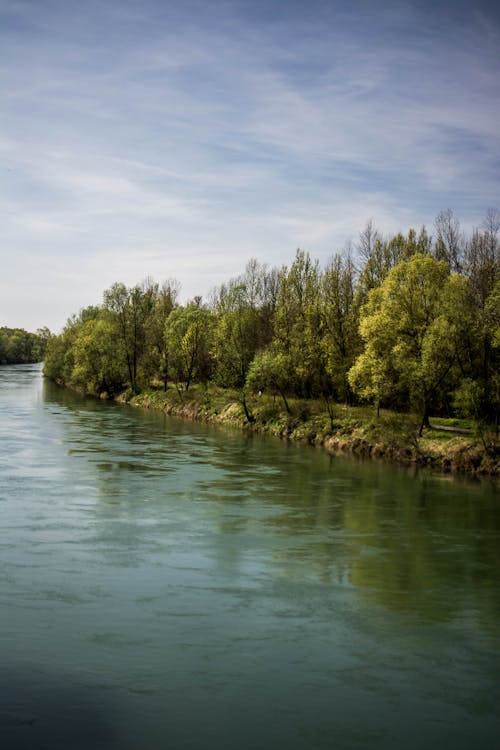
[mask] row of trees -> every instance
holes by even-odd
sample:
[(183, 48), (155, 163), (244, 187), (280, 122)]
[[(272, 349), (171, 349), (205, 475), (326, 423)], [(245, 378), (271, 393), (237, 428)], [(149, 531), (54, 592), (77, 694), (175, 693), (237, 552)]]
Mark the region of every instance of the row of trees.
[(44, 372), (55, 380), (95, 395), (104, 391), (111, 395), (128, 388), (135, 392), (153, 384), (166, 389), (170, 381), (180, 390), (188, 390), (192, 382), (215, 381), (219, 386), (255, 391), (270, 391), (280, 396), (287, 411), (290, 397), (322, 398), (329, 407), (334, 401), (368, 400), (379, 406), (418, 412), (425, 427), (430, 413), (467, 414), (495, 421), (500, 408), (500, 221), (498, 213), (489, 210), (483, 226), (465, 238), (452, 211), (438, 215), (434, 239), (423, 229), (385, 238), (368, 222), (356, 247), (335, 255), (323, 269), (305, 252), (298, 250), (291, 265), (276, 269), (251, 260), (242, 275), (215, 288), (205, 304), (199, 297), (184, 305), (178, 304), (179, 284), (171, 279), (161, 286), (149, 279), (131, 289), (117, 283), (105, 292), (102, 306), (86, 308), (69, 320), (62, 334), (49, 340)]
[(26, 330), (17, 328), (0, 327), (0, 365), (5, 364), (23, 364), (43, 361), (47, 342), (51, 335), (47, 328), (38, 329), (36, 333), (27, 332)]

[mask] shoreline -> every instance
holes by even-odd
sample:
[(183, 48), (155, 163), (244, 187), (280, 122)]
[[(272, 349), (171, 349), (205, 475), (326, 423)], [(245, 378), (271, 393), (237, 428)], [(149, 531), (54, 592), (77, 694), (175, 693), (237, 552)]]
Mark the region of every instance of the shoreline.
[(137, 408), (160, 411), (167, 415), (187, 420), (216, 424), (262, 434), (269, 434), (282, 439), (318, 447), (332, 455), (349, 455), (428, 470), (435, 473), (497, 480), (500, 476), (500, 445), (497, 436), (488, 436), (490, 450), (486, 451), (483, 439), (462, 427), (436, 426), (426, 430), (422, 438), (417, 437), (416, 421), (411, 416), (384, 412), (377, 419), (370, 408), (333, 405), (328, 412), (325, 405), (315, 401), (293, 400), (288, 413), (278, 398), (266, 395), (243, 398), (235, 392), (213, 387), (192, 386), (189, 391), (179, 392), (170, 387), (167, 391), (148, 390), (136, 395), (126, 392), (115, 398), (117, 402)]

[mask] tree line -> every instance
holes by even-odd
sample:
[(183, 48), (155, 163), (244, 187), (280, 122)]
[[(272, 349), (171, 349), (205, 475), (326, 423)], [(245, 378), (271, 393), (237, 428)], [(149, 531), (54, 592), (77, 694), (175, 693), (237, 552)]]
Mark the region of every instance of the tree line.
[(500, 407), (500, 215), (492, 209), (487, 212), (482, 226), (465, 235), (451, 210), (438, 214), (433, 237), (423, 228), (385, 237), (368, 221), (356, 245), (334, 255), (324, 268), (300, 248), (289, 266), (271, 267), (250, 259), (243, 274), (216, 287), (205, 303), (200, 296), (183, 305), (178, 303), (180, 285), (172, 278), (161, 285), (149, 278), (132, 288), (118, 282), (104, 292), (102, 305), (87, 307), (69, 319), (61, 335), (48, 339), (44, 372), (48, 377), (89, 394), (113, 396), (127, 389), (135, 393), (145, 388), (175, 386), (181, 394), (196, 382), (240, 390), (246, 409), (245, 393), (263, 391), (274, 393), (289, 412), (291, 397), (322, 399), (329, 410), (334, 403), (372, 402), (378, 410), (382, 407), (420, 414), (422, 428), (428, 424), (429, 414), (470, 416), (497, 424)]
[(36, 333), (28, 332), (24, 329), (18, 328), (0, 327), (0, 365), (11, 364), (23, 364), (39, 362), (44, 359), (45, 351), (47, 342), (51, 335), (48, 328), (44, 328), (38, 329)]

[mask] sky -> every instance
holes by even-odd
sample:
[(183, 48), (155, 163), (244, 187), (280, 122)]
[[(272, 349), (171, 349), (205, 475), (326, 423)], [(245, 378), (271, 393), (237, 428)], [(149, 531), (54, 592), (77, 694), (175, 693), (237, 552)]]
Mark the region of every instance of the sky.
[(500, 12), (498, 4), (481, 0), (376, 0), (0, 0), (0, 325), (34, 330), (45, 325), (57, 334), (70, 316), (89, 304), (101, 304), (103, 291), (118, 281), (132, 286), (149, 276), (160, 282), (173, 277), (180, 283), (182, 303), (242, 273), (251, 257), (271, 266), (290, 265), (299, 246), (322, 264), (356, 240), (369, 219), (384, 236), (424, 224), (432, 234), (436, 214), (451, 208), (466, 231), (481, 224), (487, 208), (500, 208)]

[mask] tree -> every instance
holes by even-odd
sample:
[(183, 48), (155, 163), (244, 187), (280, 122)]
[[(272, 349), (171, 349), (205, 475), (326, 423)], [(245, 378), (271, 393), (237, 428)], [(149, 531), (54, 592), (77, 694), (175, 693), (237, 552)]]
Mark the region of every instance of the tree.
[(494, 416), (497, 435), (499, 430), (500, 402), (500, 278), (499, 278), (487, 299), (485, 306), (484, 323), (487, 329), (490, 340), (490, 376), (487, 385), (487, 401), (485, 406), (493, 409)]
[(65, 384), (66, 380), (64, 373), (65, 356), (67, 348), (66, 342), (62, 333), (60, 335), (54, 336), (47, 342), (43, 368), (43, 375), (60, 384)]
[(154, 308), (158, 294), (158, 288), (156, 284), (148, 279), (140, 285), (130, 288), (121, 283), (116, 283), (108, 290), (104, 292), (104, 306), (116, 316), (123, 355), (126, 363), (130, 388), (136, 393), (139, 389), (139, 370), (142, 356), (145, 350), (146, 334), (146, 324)]
[(486, 299), (484, 308), (475, 308), (474, 322), (464, 333), (465, 355), (461, 364), (462, 381), (454, 396), (456, 406), (462, 415), (474, 419), (481, 432), (482, 426), (494, 423), (498, 432), (500, 408), (500, 277)]
[[(496, 287), (500, 279), (500, 244), (498, 235), (500, 228), (500, 216), (497, 211), (490, 209), (486, 214), (482, 230), (476, 228), (465, 246), (464, 261), (464, 270), (474, 302), (477, 316), (476, 325), (468, 334), (469, 346), (466, 359), (464, 359), (464, 376), (477, 383), (484, 396), (481, 402), (481, 412), (485, 416), (491, 406), (491, 399), (495, 400), (496, 384), (496, 377), (498, 370), (498, 352), (493, 345), (494, 337), (492, 326), (492, 311), (496, 303)], [(498, 405), (494, 408), (498, 415)]]
[(174, 279), (168, 279), (156, 291), (154, 304), (145, 322), (145, 339), (144, 352), (142, 358), (142, 377), (146, 383), (152, 382), (156, 379), (161, 379), (165, 391), (167, 387), (168, 369), (168, 353), (165, 340), (165, 324), (170, 314), (176, 305), (180, 288), (180, 284)]
[(434, 257), (438, 260), (443, 260), (449, 265), (451, 272), (461, 272), (463, 267), (464, 239), (460, 229), (460, 224), (458, 220), (454, 215), (452, 209), (448, 209), (438, 214), (435, 221), (436, 235), (436, 239), (434, 249)]
[(277, 268), (269, 268), (253, 258), (248, 262), (243, 274), (221, 285), (212, 292), (210, 307), (218, 318), (237, 310), (241, 312), (251, 312), (251, 317), (253, 328), (252, 337), (255, 341), (255, 350), (264, 348), (270, 344), (273, 339), (274, 331), (274, 319), (278, 298), (278, 292), (281, 274)]
[(212, 374), (213, 364), (211, 356), (212, 336), (212, 314), (206, 309), (195, 304), (191, 304), (184, 307), (177, 307), (170, 313), (165, 325), (165, 340), (168, 357), (169, 372), (176, 383), (183, 383), (187, 391), (191, 383), (196, 380), (206, 383)]
[(259, 342), (259, 319), (258, 312), (249, 300), (247, 294), (247, 289), (244, 284), (232, 285), (230, 289), (225, 291), (224, 300), (216, 317), (213, 341), (213, 353), (216, 365), (215, 376), (220, 385), (227, 387), (242, 387), (245, 382), (249, 367), (255, 355)]
[(0, 364), (23, 364), (43, 361), (46, 344), (51, 335), (48, 328), (38, 329), (36, 333), (29, 332), (20, 328), (16, 328), (0, 327)]
[(280, 278), (277, 306), (274, 318), (274, 336), (273, 347), (277, 353), (285, 356), (292, 370), (290, 381), (294, 383), (297, 395), (309, 397), (320, 391), (319, 383), (321, 376), (321, 327), (319, 281), (319, 267), (317, 261), (313, 262), (308, 254), (301, 250), (297, 250), (294, 262), (289, 269), (283, 268)]
[(359, 235), (357, 246), (357, 250), (360, 257), (366, 262), (370, 259), (375, 249), (376, 243), (380, 243), (382, 239), (378, 231), (374, 226), (371, 218), (366, 224), (364, 229)]
[(36, 334), (36, 338), (34, 351), (36, 356), (39, 361), (43, 360), (45, 353), (47, 343), (52, 336), (50, 329), (45, 326), (37, 329)]
[(359, 305), (356, 293), (356, 277), (354, 265), (350, 255), (343, 256), (336, 254), (321, 274), (321, 298), (322, 334), (321, 347), (324, 357), (324, 368), (336, 398), (349, 402), (351, 393), (347, 375), (360, 349), (361, 342), (358, 329), (359, 325)]
[(360, 302), (365, 302), (369, 291), (380, 286), (391, 269), (403, 260), (407, 260), (416, 253), (426, 254), (430, 252), (431, 246), (431, 240), (426, 231), (425, 227), (421, 227), (418, 237), (414, 229), (410, 229), (406, 238), (401, 232), (384, 241), (376, 232), (370, 239), (370, 243), (366, 237), (362, 242), (361, 247), (365, 262), (359, 274), (358, 292), (360, 297)]
[(70, 384), (92, 395), (114, 395), (122, 391), (127, 381), (127, 373), (124, 368), (123, 357), (117, 345), (117, 334), (116, 321), (107, 310), (103, 310), (102, 314), (96, 318), (87, 320), (79, 330), (72, 347), (73, 351), (73, 367), (70, 377)]
[(255, 392), (260, 392), (267, 390), (276, 395), (280, 395), (283, 401), (287, 413), (291, 412), (287, 397), (287, 393), (293, 389), (292, 370), (290, 359), (286, 354), (269, 349), (256, 355), (249, 369), (246, 385), (249, 390)]
[(74, 366), (74, 343), (82, 327), (90, 320), (96, 319), (101, 314), (101, 308), (94, 306), (89, 306), (69, 318), (61, 334), (57, 336), (50, 337), (47, 342), (44, 359), (44, 375), (62, 385), (70, 385)]
[(478, 308), (484, 308), (487, 298), (500, 275), (500, 260), (498, 243), (494, 243), (488, 235), (476, 229), (466, 246), (464, 264), (464, 272), (467, 277)]
[(430, 410), (436, 395), (445, 382), (456, 359), (461, 329), (466, 323), (461, 306), (457, 306), (457, 300), (465, 300), (467, 295), (466, 279), (458, 275), (450, 276), (447, 263), (435, 260), (432, 256), (419, 253), (393, 267), (380, 288), (373, 290), (361, 312), (360, 332), (366, 347), (349, 372), (349, 383), (361, 397), (375, 398), (378, 407), (382, 401), (389, 401), (398, 406), (407, 406), (420, 413), (422, 420), (419, 434), (428, 423)]

